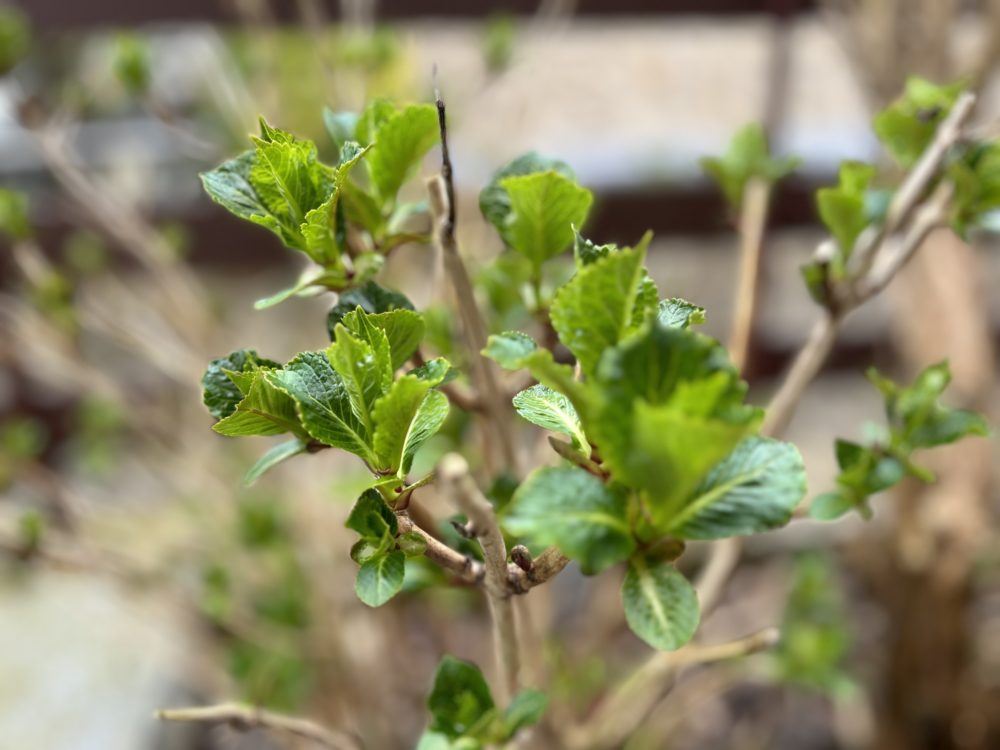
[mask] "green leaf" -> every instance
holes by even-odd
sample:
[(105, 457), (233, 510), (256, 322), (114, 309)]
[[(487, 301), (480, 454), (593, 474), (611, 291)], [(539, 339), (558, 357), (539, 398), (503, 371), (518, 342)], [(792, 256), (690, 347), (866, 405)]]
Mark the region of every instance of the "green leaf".
[(393, 372), (391, 366), (388, 341), (383, 331), (372, 328), (372, 343), (356, 337), (343, 326), (338, 326), (335, 332), (335, 341), (327, 350), (327, 355), (349, 396), (354, 415), (364, 427), (364, 435), (371, 436), (374, 428), (372, 412), (376, 401), (386, 393), (391, 385)]
[(598, 245), (586, 238), (574, 227), (574, 257), (578, 268), (584, 266), (588, 265), (619, 250), (616, 244), (606, 244)]
[(397, 380), (386, 395), (375, 404), (374, 417), (376, 425), (374, 443), (380, 470), (394, 472), (401, 478), (408, 473), (417, 450), (440, 429), (447, 416), (449, 409), (448, 401), (444, 394), (432, 390), (429, 382), (407, 374)]
[(136, 96), (145, 94), (148, 89), (150, 78), (150, 66), (148, 45), (143, 38), (131, 33), (119, 33), (115, 40), (112, 62), (112, 67), (118, 80), (130, 95)]
[(353, 507), (345, 523), (345, 527), (356, 532), (363, 538), (380, 540), (387, 536), (394, 537), (398, 531), (398, 521), (395, 514), (376, 489), (367, 489), (360, 496)]
[(28, 216), (28, 205), (26, 197), (20, 192), (0, 187), (0, 232), (14, 241), (26, 239), (31, 235), (31, 228)]
[(615, 345), (623, 338), (631, 318), (641, 274), (647, 239), (634, 250), (626, 249), (612, 254), (578, 270), (575, 276), (557, 292), (550, 311), (552, 324), (562, 342), (577, 358), (585, 375), (592, 374), (604, 350)]
[(901, 387), (883, 377), (873, 367), (868, 370), (868, 377), (882, 392), (894, 442), (907, 453), (918, 448), (927, 448), (954, 442), (968, 435), (989, 435), (989, 426), (981, 416), (969, 411), (950, 409), (939, 403), (939, 398), (951, 380), (948, 362), (941, 362), (923, 369), (910, 387)]
[(357, 333), (359, 328), (358, 318), (364, 316), (370, 324), (382, 330), (386, 336), (391, 354), (391, 365), (393, 370), (398, 369), (409, 360), (416, 351), (424, 337), (425, 327), (423, 316), (413, 311), (402, 308), (386, 312), (367, 314), (361, 308), (344, 315), (343, 322), (348, 329)]
[(945, 119), (965, 87), (962, 82), (939, 86), (917, 76), (907, 79), (904, 94), (874, 117), (873, 127), (883, 145), (902, 167), (908, 168), (915, 164), (930, 143), (940, 123)]
[(506, 177), (500, 182), (509, 197), (511, 211), (507, 217), (502, 236), (508, 245), (531, 260), (537, 270), (547, 260), (561, 253), (574, 242), (574, 226), (582, 226), (586, 219), (593, 199), (592, 193), (558, 172), (548, 171), (526, 175)]
[(405, 570), (405, 553), (395, 550), (373, 557), (362, 564), (358, 571), (355, 584), (356, 594), (363, 603), (371, 607), (378, 607), (383, 605), (399, 592), (402, 587)]
[(460, 738), (493, 714), (495, 705), (488, 686), (479, 668), (473, 664), (450, 656), (445, 656), (438, 667), (427, 705), (432, 717), (431, 730), (452, 738)]
[(385, 98), (377, 98), (370, 101), (365, 110), (358, 119), (355, 131), (355, 140), (366, 146), (373, 144), (376, 139), (378, 131), (385, 122), (397, 113), (397, 108), (391, 101)]
[(409, 532), (399, 536), (397, 541), (399, 548), (408, 558), (413, 557), (421, 557), (425, 552), (428, 544), (426, 538), (417, 532)]
[(428, 361), (419, 367), (413, 369), (408, 374), (426, 382), (433, 388), (452, 381), (458, 376), (458, 372), (445, 358), (439, 357)]
[(836, 520), (855, 508), (855, 503), (851, 497), (841, 492), (828, 492), (816, 497), (809, 506), (809, 517), (815, 520), (824, 521), (831, 521)]
[(511, 701), (500, 717), (500, 733), (501, 741), (507, 741), (513, 738), (518, 731), (539, 722), (548, 704), (548, 697), (542, 691), (529, 689), (519, 692)]
[(790, 520), (793, 510), (806, 492), (805, 468), (798, 450), (791, 444), (771, 439), (753, 436), (745, 439), (724, 459), (712, 469), (681, 510), (669, 523), (668, 533), (682, 539), (713, 539), (758, 533), (784, 525)]
[(228, 373), (252, 373), (261, 367), (280, 368), (280, 363), (259, 356), (255, 350), (243, 349), (231, 353), (225, 357), (211, 361), (201, 379), (203, 390), (203, 401), (212, 416), (219, 420), (235, 412), (238, 403), (244, 398), (245, 392), (239, 388)]
[(764, 129), (757, 123), (744, 126), (732, 138), (723, 157), (705, 157), (700, 160), (700, 165), (718, 184), (733, 211), (738, 211), (742, 203), (746, 183), (753, 178), (760, 178), (772, 184), (786, 176), (799, 166), (801, 160), (794, 157), (773, 158), (770, 154)]
[(552, 354), (549, 350), (539, 348), (530, 336), (516, 331), (508, 331), (501, 334), (491, 335), (488, 339), (486, 348), (482, 351), (483, 355), (492, 359), (506, 369), (518, 369), (525, 368), (541, 383), (568, 396), (573, 400), (582, 393), (580, 384), (575, 381), (572, 367), (555, 362)]
[(513, 397), (513, 404), (518, 413), (526, 420), (545, 429), (570, 436), (575, 447), (589, 454), (590, 447), (583, 433), (576, 410), (567, 397), (543, 385), (538, 384), (520, 392)]
[(333, 272), (328, 271), (312, 272), (305, 275), (292, 286), (254, 302), (255, 310), (264, 310), (281, 303), (294, 296), (313, 291), (320, 291), (324, 289), (339, 289), (347, 283), (347, 275), (339, 269)]
[(213, 430), (220, 434), (232, 437), (257, 435), (266, 436), (290, 432), (302, 438), (309, 437), (301, 424), (297, 413), (295, 400), (291, 396), (268, 381), (268, 373), (276, 371), (265, 369), (254, 371), (251, 384), (245, 396), (237, 405), (234, 411), (213, 425)]
[(503, 180), (509, 177), (527, 175), (542, 172), (553, 171), (571, 180), (575, 180), (575, 176), (570, 166), (562, 161), (542, 156), (535, 152), (529, 152), (515, 159), (499, 170), (493, 175), (489, 184), (481, 191), (479, 201), (481, 211), (485, 217), (503, 236), (511, 210), (511, 201), (506, 189), (502, 185)]
[(344, 111), (336, 112), (325, 106), (322, 113), (324, 126), (336, 148), (340, 149), (345, 142), (355, 140), (355, 134), (360, 116), (354, 112)]
[(28, 17), (16, 7), (4, 6), (0, 8), (0, 75), (7, 75), (30, 51), (32, 40), (31, 26)]
[(396, 291), (383, 288), (373, 281), (369, 281), (364, 285), (350, 289), (340, 294), (337, 304), (329, 311), (327, 321), (328, 330), (332, 340), (337, 323), (342, 322), (346, 315), (356, 310), (360, 306), (367, 314), (377, 314), (399, 309), (414, 310), (414, 306), (406, 296)]
[(817, 206), (821, 220), (835, 238), (843, 260), (848, 259), (861, 232), (870, 224), (866, 209), (865, 192), (875, 174), (875, 168), (870, 165), (857, 162), (843, 162), (840, 169), (840, 181), (837, 187), (822, 188), (817, 193)]
[(705, 319), (705, 309), (680, 298), (671, 298), (659, 302), (657, 313), (657, 321), (666, 327), (685, 328), (704, 323)]
[(308, 442), (296, 437), (295, 439), (277, 444), (260, 457), (247, 472), (244, 477), (244, 484), (248, 486), (252, 485), (264, 474), (279, 464), (294, 456), (305, 452), (308, 448)]
[(324, 266), (329, 271), (333, 268), (343, 275), (343, 265), (340, 259), (345, 241), (344, 235), (346, 230), (340, 204), (341, 193), (349, 172), (367, 154), (367, 149), (361, 149), (357, 143), (348, 141), (342, 146), (340, 162), (332, 174), (332, 189), (327, 198), (317, 206), (308, 210), (300, 227), (304, 243), (303, 249), (310, 258)]
[(639, 637), (654, 648), (669, 651), (677, 649), (689, 641), (697, 628), (699, 617), (699, 608), (696, 593), (687, 579), (668, 562), (647, 560), (638, 555), (631, 560), (622, 587), (622, 598), (627, 622), (631, 630)]
[(289, 393), (296, 401), (300, 420), (312, 438), (323, 444), (341, 448), (361, 457), (370, 464), (375, 464), (375, 458), (367, 440), (365, 425), (354, 413), (348, 391), (341, 377), (333, 368), (325, 352), (306, 352), (299, 355), (279, 371), (270, 372), (265, 375), (273, 384)]
[(409, 106), (387, 117), (378, 127), (375, 137), (375, 147), (367, 162), (370, 179), (383, 205), (394, 205), (399, 188), (415, 172), (423, 157), (438, 140), (438, 120), (435, 106), (427, 104)]
[(588, 574), (597, 573), (629, 557), (636, 547), (626, 515), (626, 501), (624, 492), (606, 486), (600, 479), (577, 467), (542, 467), (531, 474), (517, 489), (504, 514), (504, 526), (511, 533), (529, 538), (532, 545), (543, 546), (555, 545), (567, 556), (580, 562), (584, 572)]

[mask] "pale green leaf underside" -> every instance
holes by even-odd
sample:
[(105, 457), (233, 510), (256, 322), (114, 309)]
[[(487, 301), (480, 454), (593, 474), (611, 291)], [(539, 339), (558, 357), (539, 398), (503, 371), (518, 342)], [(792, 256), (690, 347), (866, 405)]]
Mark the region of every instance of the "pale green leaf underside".
[(585, 437), (575, 408), (566, 396), (544, 385), (538, 384), (520, 392), (513, 397), (513, 404), (518, 413), (526, 420), (545, 429), (570, 436), (573, 441), (574, 446), (589, 454), (590, 448)]
[(253, 484), (264, 474), (279, 464), (292, 457), (306, 451), (308, 446), (306, 441), (297, 438), (292, 440), (280, 443), (274, 446), (262, 455), (247, 472), (244, 477), (244, 484), (248, 486)]
[(667, 561), (649, 561), (637, 556), (631, 561), (622, 586), (622, 597), (627, 623), (634, 633), (647, 643), (657, 649), (669, 651), (675, 650), (689, 641), (697, 628), (699, 617), (699, 607), (695, 591), (687, 579)]

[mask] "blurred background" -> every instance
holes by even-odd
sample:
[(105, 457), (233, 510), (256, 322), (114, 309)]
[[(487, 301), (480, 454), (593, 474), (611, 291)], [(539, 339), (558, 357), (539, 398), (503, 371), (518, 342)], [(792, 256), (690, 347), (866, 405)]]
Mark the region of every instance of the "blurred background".
[[(279, 468), (250, 489), (241, 480), (266, 440), (233, 441), (212, 433), (197, 383), (208, 360), (245, 345), (278, 360), (327, 345), (328, 294), (256, 312), (253, 301), (293, 281), (302, 268), (271, 234), (231, 216), (204, 196), (197, 174), (246, 148), (258, 114), (332, 152), (321, 109), (358, 110), (373, 96), (430, 101), (433, 67), (449, 109), (461, 244), (488, 295), (503, 296), (498, 241), (478, 212), (477, 194), (496, 168), (529, 149), (566, 160), (597, 197), (586, 235), (628, 245), (652, 228), (650, 268), (662, 292), (706, 307), (708, 333), (726, 338), (740, 257), (733, 217), (697, 159), (722, 152), (738, 127), (760, 122), (775, 153), (801, 156), (802, 164), (772, 195), (747, 376), (753, 400), (764, 402), (818, 315), (797, 270), (822, 238), (812, 196), (846, 158), (882, 162), (869, 121), (913, 73), (941, 82), (963, 78), (982, 92), (980, 119), (1000, 115), (1000, 2), (946, 0), (341, 0), (24, 0), (1, 7), (0, 158), (1, 217), (26, 200), (31, 231), (3, 240), (0, 258), (0, 750), (115, 750), (296, 747), (262, 732), (156, 723), (156, 708), (245, 699), (359, 733), (371, 748), (409, 748), (425, 722), (423, 701), (439, 656), (446, 651), (492, 668), (486, 615), (476, 591), (428, 586), (438, 573), (414, 565), (404, 594), (376, 612), (356, 601), (344, 517), (365, 475), (349, 458), (328, 451)], [(875, 520), (801, 524), (756, 538), (701, 637), (711, 643), (779, 624), (785, 637), (777, 650), (736, 663), (688, 671), (625, 748), (884, 748), (1000, 748), (1000, 582), (995, 443), (977, 439), (927, 457), (938, 484), (909, 485), (878, 501)], [(867, 420), (881, 420), (881, 400), (862, 374), (869, 363), (902, 379), (947, 356), (955, 376), (950, 404), (996, 414), (1000, 255), (987, 232), (964, 243), (942, 232), (887, 292), (854, 316), (786, 435), (805, 454), (811, 497), (832, 487), (834, 437), (858, 438)], [(545, 634), (534, 660), (554, 688), (549, 722), (574, 722), (649, 650), (626, 629), (618, 604), (618, 572), (588, 580), (571, 570), (533, 595), (526, 621)], [(409, 245), (393, 255), (382, 277), (426, 306), (431, 249)], [(465, 441), (460, 423), (435, 440), (424, 462)]]

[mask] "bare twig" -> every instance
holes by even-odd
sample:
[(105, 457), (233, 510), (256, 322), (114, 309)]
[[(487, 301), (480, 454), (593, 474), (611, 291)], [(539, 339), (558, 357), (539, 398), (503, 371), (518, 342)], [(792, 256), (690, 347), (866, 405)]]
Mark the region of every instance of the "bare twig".
[(446, 112), (440, 93), (436, 92), (442, 150), (442, 173), (428, 181), (429, 198), (435, 225), (434, 237), (443, 257), (446, 271), (454, 288), (473, 377), (478, 396), (483, 401), (490, 425), (481, 430), (485, 442), (489, 440), (491, 432), (495, 432), (504, 462), (517, 473), (518, 464), (509, 417), (509, 409), (499, 385), (493, 364), (480, 353), (486, 345), (487, 329), (477, 304), (469, 275), (459, 252), (455, 234), (455, 201), (452, 165), (448, 148)]
[(658, 703), (665, 689), (681, 670), (687, 667), (738, 658), (771, 648), (778, 642), (779, 632), (774, 628), (768, 628), (740, 639), (717, 645), (690, 644), (676, 651), (659, 653), (635, 672), (599, 707), (585, 724), (579, 727), (570, 735), (568, 745), (574, 750), (600, 750), (619, 746)]
[(458, 509), (466, 515), (483, 551), (485, 566), (485, 586), (493, 624), (493, 633), (502, 690), (501, 702), (506, 703), (519, 689), (520, 653), (508, 579), (508, 567), (505, 543), (491, 504), (481, 493), (469, 473), (466, 460), (457, 454), (447, 454), (438, 466), (438, 477), (443, 489)]
[(354, 737), (343, 732), (328, 729), (310, 720), (279, 714), (256, 707), (234, 703), (227, 703), (212, 706), (170, 709), (164, 709), (156, 712), (156, 718), (167, 721), (227, 724), (239, 731), (246, 731), (259, 728), (308, 740), (317, 746), (334, 750), (356, 750), (362, 746)]
[(735, 305), (730, 334), (729, 349), (730, 356), (737, 369), (741, 371), (746, 367), (755, 316), (760, 261), (771, 188), (766, 179), (754, 178), (749, 180), (744, 190), (740, 215), (740, 237), (741, 241), (740, 262)]
[(460, 581), (470, 584), (479, 584), (484, 579), (484, 569), (481, 563), (449, 547), (414, 522), (405, 511), (397, 514), (400, 534), (414, 532), (420, 535), (425, 541), (427, 545), (424, 554), (428, 559), (451, 573)]

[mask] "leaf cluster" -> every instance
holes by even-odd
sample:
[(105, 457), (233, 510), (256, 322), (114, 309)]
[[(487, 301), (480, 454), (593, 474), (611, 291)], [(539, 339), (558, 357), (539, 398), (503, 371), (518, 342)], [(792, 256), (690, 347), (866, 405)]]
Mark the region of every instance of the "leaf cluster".
[(945, 361), (924, 369), (910, 386), (902, 387), (870, 368), (867, 376), (884, 397), (887, 427), (877, 430), (871, 439), (862, 444), (840, 439), (835, 444), (839, 472), (836, 489), (816, 497), (810, 508), (810, 516), (822, 520), (833, 520), (854, 509), (867, 519), (871, 516), (870, 497), (897, 484), (908, 475), (925, 482), (934, 481), (933, 473), (913, 462), (913, 455), (916, 451), (951, 443), (970, 435), (986, 436), (989, 432), (988, 424), (980, 415), (961, 409), (951, 409), (941, 404), (939, 399), (950, 380), (950, 371)]

